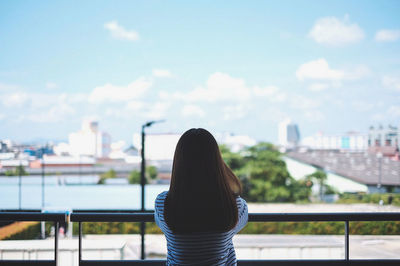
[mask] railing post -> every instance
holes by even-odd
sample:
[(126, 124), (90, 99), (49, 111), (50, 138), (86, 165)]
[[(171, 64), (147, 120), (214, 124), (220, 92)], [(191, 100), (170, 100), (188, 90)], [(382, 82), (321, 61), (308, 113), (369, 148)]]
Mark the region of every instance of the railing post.
[(81, 265), (82, 257), (82, 222), (79, 221), (79, 240), (78, 255), (79, 262), (78, 265)]
[(55, 265), (58, 266), (58, 239), (59, 227), (59, 223), (58, 221), (54, 223), (55, 231), (55, 251), (54, 255)]
[(141, 233), (141, 259), (144, 260), (145, 258), (145, 230), (146, 226), (145, 222), (141, 222), (141, 227), (140, 225), (141, 231), (140, 229)]
[(349, 259), (349, 222), (347, 219), (345, 222), (345, 260), (348, 261)]

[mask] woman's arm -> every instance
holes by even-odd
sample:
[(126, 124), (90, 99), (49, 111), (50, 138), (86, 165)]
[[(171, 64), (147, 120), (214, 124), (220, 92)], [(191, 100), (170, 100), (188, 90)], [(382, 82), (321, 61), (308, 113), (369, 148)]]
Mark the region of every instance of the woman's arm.
[(240, 197), (237, 198), (238, 208), (238, 222), (235, 228), (234, 227), (234, 231), (235, 235), (237, 233), (247, 224), (248, 220), (248, 209), (246, 201)]

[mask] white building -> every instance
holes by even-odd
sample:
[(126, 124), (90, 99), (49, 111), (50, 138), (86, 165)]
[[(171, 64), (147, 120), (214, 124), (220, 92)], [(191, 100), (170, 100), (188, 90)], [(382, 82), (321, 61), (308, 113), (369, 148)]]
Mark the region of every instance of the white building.
[[(174, 133), (164, 133), (162, 134), (146, 134), (145, 145), (145, 152), (146, 160), (173, 160), (175, 149), (178, 142), (182, 134)], [(226, 144), (233, 152), (237, 152), (246, 147), (255, 145), (257, 141), (245, 135), (236, 135), (230, 134), (224, 133), (226, 134), (214, 134), (218, 144)], [(141, 135), (136, 133), (133, 136), (133, 146), (141, 148)]]
[(368, 146), (371, 147), (394, 147), (400, 149), (400, 127), (397, 127), (390, 125), (384, 128), (381, 124), (380, 126), (375, 128), (376, 127), (371, 126), (369, 129), (368, 140)]
[(111, 151), (111, 138), (109, 134), (105, 132), (99, 131), (97, 121), (84, 121), (82, 125), (82, 129), (80, 131), (69, 134), (69, 150), (71, 155), (76, 156), (84, 155), (89, 156), (98, 157), (107, 157)]
[(340, 150), (361, 151), (366, 150), (368, 146), (368, 135), (356, 132), (347, 132), (346, 134), (336, 135), (328, 135), (320, 132), (314, 135), (304, 138), (301, 143), (302, 145), (312, 149), (327, 149), (325, 150), (334, 149)]
[(290, 119), (288, 119), (278, 124), (278, 144), (283, 147), (287, 148), (291, 148), (296, 147), (299, 143), (300, 139), (300, 135), (299, 130), (297, 124), (292, 123)]
[[(146, 160), (173, 160), (175, 149), (178, 142), (182, 134), (172, 133), (164, 133), (162, 134), (146, 134), (145, 141), (145, 154)], [(136, 133), (133, 136), (133, 146), (141, 148), (141, 135)]]
[(224, 144), (228, 146), (232, 152), (238, 152), (244, 148), (247, 147), (255, 145), (257, 142), (256, 140), (246, 135), (223, 134), (221, 134), (223, 135), (216, 134), (216, 137), (218, 144)]

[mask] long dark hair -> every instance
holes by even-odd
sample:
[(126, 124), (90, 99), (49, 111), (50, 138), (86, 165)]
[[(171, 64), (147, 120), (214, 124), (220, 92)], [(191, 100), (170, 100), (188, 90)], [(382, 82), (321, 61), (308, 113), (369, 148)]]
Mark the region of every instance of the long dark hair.
[(217, 143), (214, 137), (205, 129), (199, 128), (197, 129), (190, 129), (183, 134), (177, 144), (174, 157), (170, 188), (165, 203), (165, 209), (164, 214), (168, 227), (175, 233), (183, 233), (227, 231), (235, 227), (238, 220), (238, 211), (236, 203), (236, 198), (241, 192), (241, 185), (238, 179), (223, 160)]

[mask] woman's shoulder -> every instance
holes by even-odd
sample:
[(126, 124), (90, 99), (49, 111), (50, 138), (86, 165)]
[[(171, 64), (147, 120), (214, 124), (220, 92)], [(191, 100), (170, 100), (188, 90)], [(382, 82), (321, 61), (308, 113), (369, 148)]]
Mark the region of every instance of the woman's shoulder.
[(237, 206), (240, 213), (243, 210), (247, 209), (247, 203), (244, 199), (239, 196), (237, 196), (236, 199)]
[(164, 191), (160, 193), (159, 193), (157, 197), (158, 198), (165, 198), (167, 196), (168, 192), (169, 191)]
[(159, 194), (157, 196), (155, 200), (156, 205), (163, 204), (168, 193), (168, 191), (164, 191)]
[(236, 200), (237, 204), (243, 206), (243, 205), (247, 205), (247, 203), (242, 197), (238, 196), (236, 196)]

